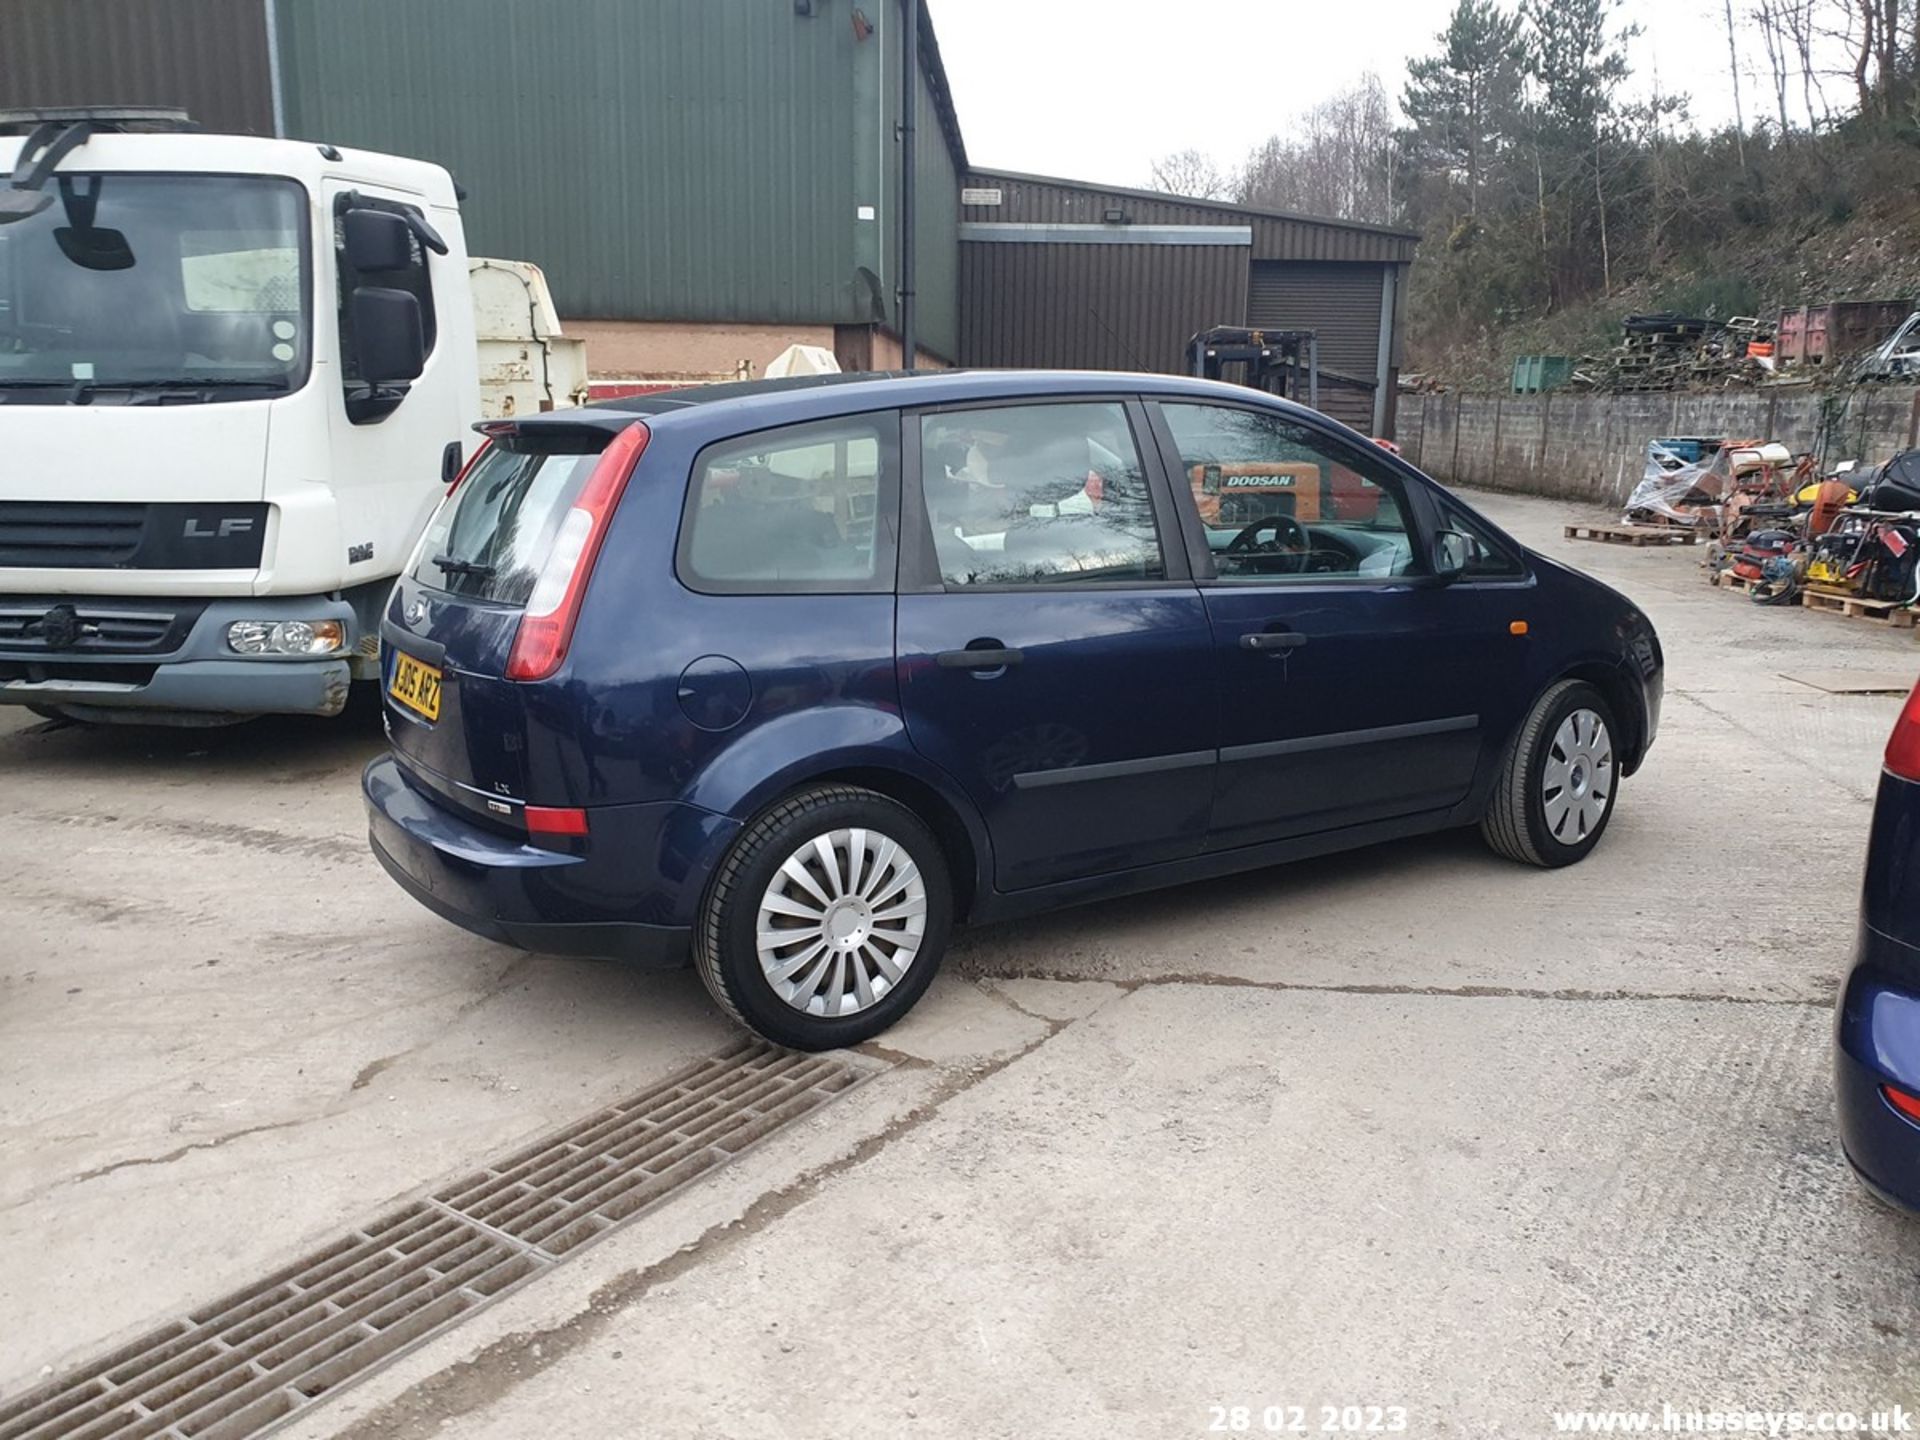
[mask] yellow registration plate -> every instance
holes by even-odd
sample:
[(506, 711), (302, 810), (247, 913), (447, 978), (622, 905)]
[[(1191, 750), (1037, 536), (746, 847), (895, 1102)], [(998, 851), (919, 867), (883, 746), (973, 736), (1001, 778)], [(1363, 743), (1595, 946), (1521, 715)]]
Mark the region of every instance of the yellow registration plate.
[(401, 652), (396, 654), (394, 668), (388, 691), (395, 700), (431, 720), (437, 720), (440, 712), (443, 671)]

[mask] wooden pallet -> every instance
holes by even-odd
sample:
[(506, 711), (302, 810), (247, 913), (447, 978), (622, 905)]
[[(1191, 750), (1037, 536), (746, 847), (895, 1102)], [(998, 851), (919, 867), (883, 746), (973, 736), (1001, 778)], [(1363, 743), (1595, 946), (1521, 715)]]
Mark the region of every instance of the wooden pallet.
[(1583, 525), (1567, 524), (1563, 528), (1565, 538), (1642, 547), (1653, 545), (1695, 544), (1699, 533), (1691, 528), (1678, 526), (1602, 525)]
[(1915, 628), (1916, 613), (1895, 601), (1865, 599), (1841, 592), (1809, 588), (1803, 591), (1803, 607), (1854, 619), (1867, 620), (1894, 628)]
[(1764, 582), (1736, 575), (1731, 569), (1720, 571), (1713, 579), (1713, 583), (1720, 588), (1738, 594), (1750, 594), (1753, 589)]

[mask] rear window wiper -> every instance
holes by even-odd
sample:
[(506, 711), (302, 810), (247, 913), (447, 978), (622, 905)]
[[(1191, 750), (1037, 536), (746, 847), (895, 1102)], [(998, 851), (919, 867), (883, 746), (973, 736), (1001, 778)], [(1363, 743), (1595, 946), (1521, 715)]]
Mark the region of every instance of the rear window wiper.
[(492, 578), (496, 572), (496, 567), (487, 563), (460, 559), (448, 554), (433, 556), (431, 563), (448, 574), (468, 575), (480, 578)]

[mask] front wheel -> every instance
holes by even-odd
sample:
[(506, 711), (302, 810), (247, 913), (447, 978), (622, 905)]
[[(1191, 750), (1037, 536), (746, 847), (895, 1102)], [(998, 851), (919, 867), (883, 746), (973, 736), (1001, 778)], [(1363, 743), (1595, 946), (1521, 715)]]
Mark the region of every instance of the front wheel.
[(951, 885), (942, 852), (930, 831), (912, 812), (879, 793), (848, 786), (823, 786), (795, 793), (746, 827), (725, 858), (705, 900), (693, 947), (698, 972), (714, 1000), (737, 1020), (777, 1043), (807, 1051), (854, 1045), (887, 1029), (910, 1009), (929, 984), (944, 954), (952, 917)]
[(1493, 850), (1517, 861), (1551, 869), (1582, 860), (1598, 842), (1610, 819), (1618, 788), (1619, 769), (1614, 737), (1619, 733), (1612, 708), (1598, 690), (1583, 681), (1563, 680), (1549, 687), (1538, 699), (1509, 745), (1480, 829)]

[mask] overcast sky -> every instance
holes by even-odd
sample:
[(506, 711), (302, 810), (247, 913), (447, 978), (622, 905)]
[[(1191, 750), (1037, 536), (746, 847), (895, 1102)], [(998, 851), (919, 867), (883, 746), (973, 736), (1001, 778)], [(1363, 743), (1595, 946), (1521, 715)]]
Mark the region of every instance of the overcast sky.
[[(1152, 157), (1191, 146), (1211, 154), (1231, 169), (1259, 139), (1284, 130), (1289, 118), (1374, 69), (1397, 104), (1408, 59), (1432, 52), (1453, 0), (929, 0), (971, 161), (982, 166), (1132, 185), (1145, 185)], [(1723, 0), (1624, 0), (1618, 15), (1644, 30), (1629, 46), (1636, 94), (1647, 92), (1656, 66), (1662, 91), (1686, 90), (1696, 122), (1714, 126), (1732, 118)], [(1750, 122), (1758, 105), (1772, 103), (1758, 36), (1747, 39), (1743, 97)], [(1846, 82), (1827, 81), (1828, 94), (1838, 103)], [(1753, 8), (1751, 0), (1734, 0), (1735, 16)]]

